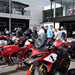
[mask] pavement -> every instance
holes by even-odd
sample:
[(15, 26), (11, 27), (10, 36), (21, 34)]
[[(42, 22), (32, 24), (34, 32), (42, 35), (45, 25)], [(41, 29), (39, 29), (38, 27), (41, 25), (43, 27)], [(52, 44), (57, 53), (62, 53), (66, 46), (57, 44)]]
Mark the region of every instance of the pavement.
[(0, 75), (25, 75), (25, 71), (18, 70), (17, 72), (16, 67), (16, 65), (13, 66), (3, 65), (1, 66), (0, 67)]
[(70, 64), (69, 69), (75, 69), (75, 59), (73, 60), (72, 60)]
[[(25, 75), (25, 71), (18, 70), (17, 72), (16, 67), (16, 65), (13, 66), (3, 65), (1, 66), (0, 67), (0, 75)], [(75, 60), (72, 60), (70, 65), (69, 69), (75, 69)]]

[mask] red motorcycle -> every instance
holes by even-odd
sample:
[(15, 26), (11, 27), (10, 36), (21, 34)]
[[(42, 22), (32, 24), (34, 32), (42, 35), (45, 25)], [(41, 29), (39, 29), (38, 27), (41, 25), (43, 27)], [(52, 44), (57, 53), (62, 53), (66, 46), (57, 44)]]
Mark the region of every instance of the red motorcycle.
[(32, 47), (32, 44), (28, 43), (30, 44), (27, 44), (23, 47), (20, 46), (22, 42), (18, 43), (16, 45), (12, 45), (2, 46), (0, 48), (0, 58), (3, 59), (1, 58), (5, 59), (3, 63), (5, 63), (5, 62), (9, 64), (12, 64), (21, 62), (29, 56), (27, 53), (28, 53), (28, 49)]
[[(24, 64), (27, 66), (28, 65), (26, 73), (26, 75), (47, 75), (52, 74), (50, 75), (55, 75), (59, 74), (60, 75), (68, 70), (70, 64), (70, 60), (67, 53), (62, 53), (61, 57), (60, 54), (60, 53), (64, 51), (62, 50), (60, 50), (60, 47), (62, 47), (64, 43), (59, 41), (55, 42), (58, 43), (59, 42), (61, 43), (54, 46), (56, 47), (52, 47), (52, 48), (48, 50), (48, 49), (41, 51), (37, 50), (39, 49), (32, 48), (30, 49), (31, 55), (30, 57), (24, 60)], [(58, 48), (59, 47), (59, 50)]]

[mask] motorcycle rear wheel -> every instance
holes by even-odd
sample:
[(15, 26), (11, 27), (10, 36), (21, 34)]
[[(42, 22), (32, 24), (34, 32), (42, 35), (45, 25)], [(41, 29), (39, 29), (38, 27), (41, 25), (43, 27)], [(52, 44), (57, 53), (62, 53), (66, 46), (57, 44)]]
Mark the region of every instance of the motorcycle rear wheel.
[(2, 57), (0, 57), (0, 65), (6, 63), (4, 58)]

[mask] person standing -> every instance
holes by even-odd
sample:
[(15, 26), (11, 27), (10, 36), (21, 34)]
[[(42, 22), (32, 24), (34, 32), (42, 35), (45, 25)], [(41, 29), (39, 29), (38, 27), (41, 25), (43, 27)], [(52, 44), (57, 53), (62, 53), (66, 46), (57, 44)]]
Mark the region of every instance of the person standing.
[(52, 47), (53, 41), (54, 34), (51, 26), (49, 24), (47, 31), (47, 44), (50, 48), (51, 45)]
[(32, 38), (34, 42), (38, 37), (37, 31), (37, 27), (33, 27)]
[(7, 29), (6, 27), (4, 31), (5, 33), (5, 35), (10, 35), (10, 33)]
[(44, 26), (42, 26), (38, 32), (38, 37), (35, 41), (34, 46), (37, 48), (42, 48), (45, 43), (46, 37), (46, 35)]
[(67, 37), (67, 33), (66, 32), (63, 28), (62, 26), (57, 32), (57, 34), (55, 38), (56, 38), (56, 40), (66, 41)]
[(19, 37), (23, 36), (22, 35), (22, 28), (17, 28), (16, 32), (16, 36)]
[(63, 27), (61, 27), (61, 31), (62, 35), (61, 38), (62, 36), (62, 40), (66, 41), (67, 39), (67, 34), (66, 29), (65, 31)]

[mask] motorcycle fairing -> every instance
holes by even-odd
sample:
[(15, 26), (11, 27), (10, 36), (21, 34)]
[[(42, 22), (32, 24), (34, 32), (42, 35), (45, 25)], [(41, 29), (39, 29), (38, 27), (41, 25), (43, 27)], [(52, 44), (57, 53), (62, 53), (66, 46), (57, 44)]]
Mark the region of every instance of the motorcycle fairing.
[(10, 56), (14, 53), (19, 52), (20, 48), (18, 46), (14, 45), (10, 45), (6, 46), (3, 46), (4, 51), (2, 51), (2, 55), (5, 56)]
[(57, 60), (57, 54), (56, 53), (52, 53), (50, 54), (46, 57), (43, 59), (48, 62), (53, 63)]
[(42, 52), (44, 51), (35, 50), (34, 48), (30, 48), (32, 49), (32, 56), (38, 55), (41, 54), (48, 54), (50, 52), (46, 51)]

